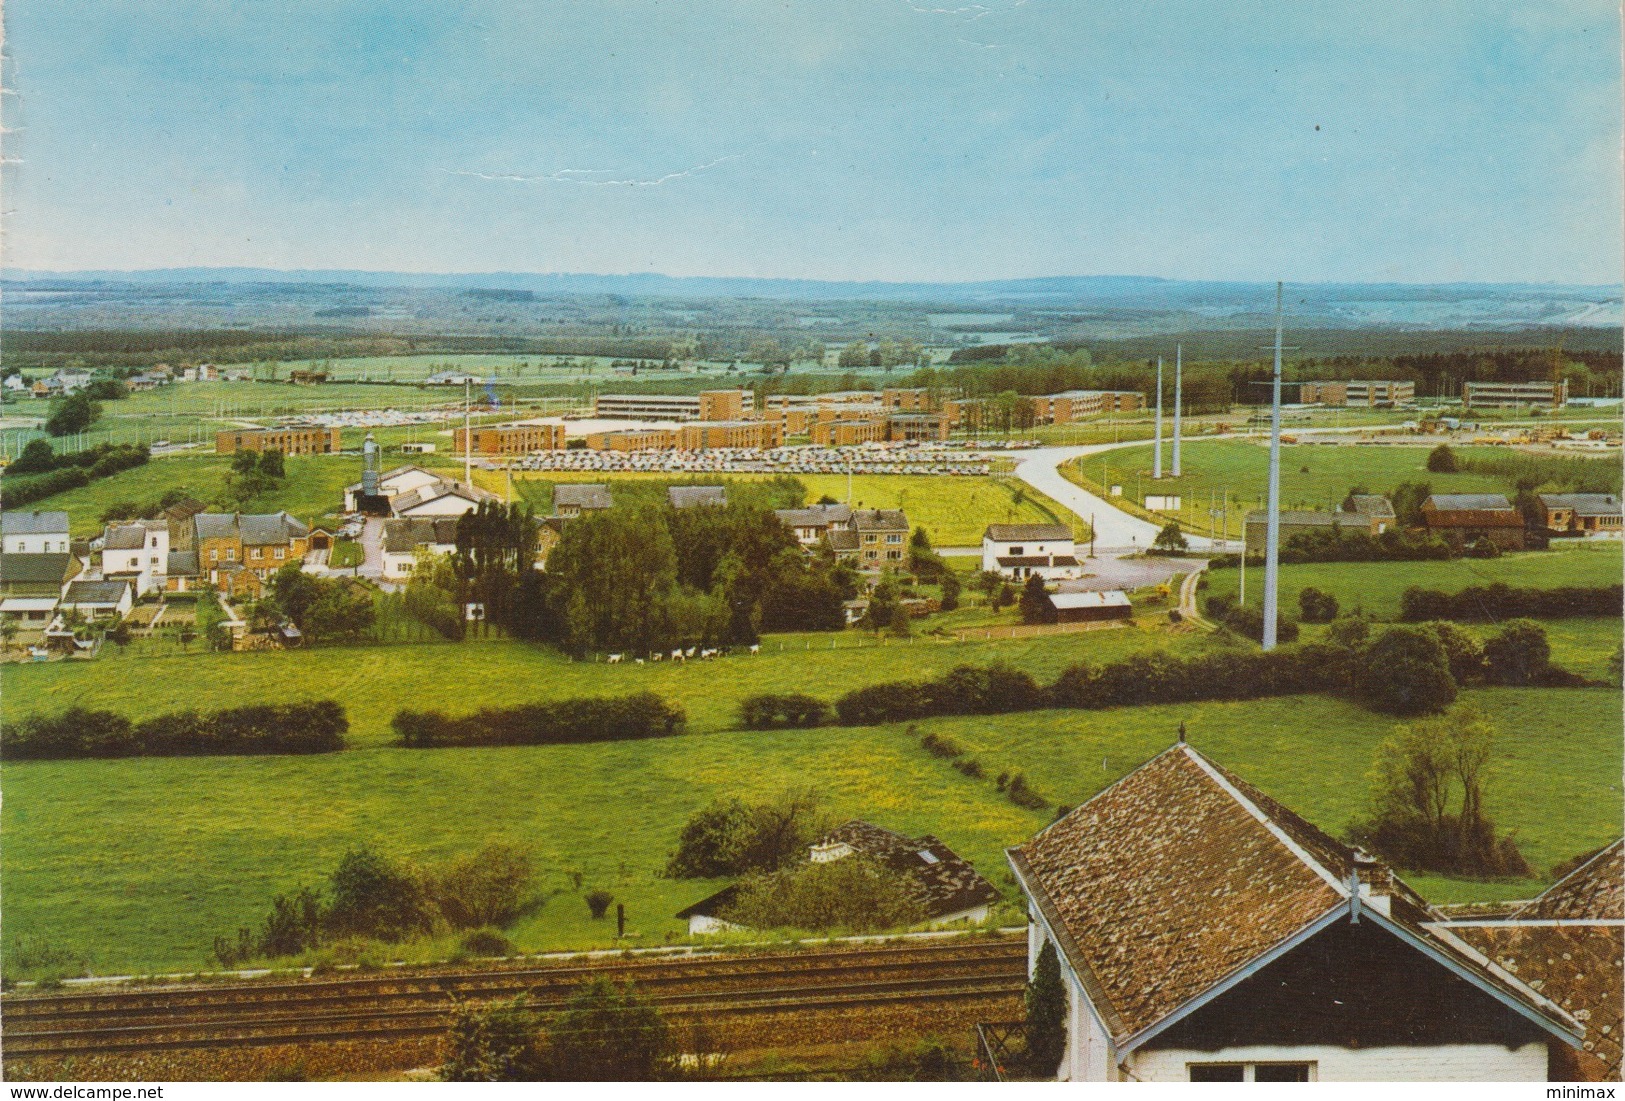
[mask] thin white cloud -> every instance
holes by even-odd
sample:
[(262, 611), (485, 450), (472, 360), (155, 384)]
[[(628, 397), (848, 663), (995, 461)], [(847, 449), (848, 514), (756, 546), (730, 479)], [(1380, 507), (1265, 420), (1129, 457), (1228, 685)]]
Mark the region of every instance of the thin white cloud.
[(617, 171), (612, 169), (562, 169), (549, 173), (534, 175), (507, 173), (486, 173), (468, 170), (440, 169), (445, 173), (499, 182), (532, 183), (562, 182), (594, 186), (615, 186), (640, 187), (659, 186), (671, 181), (699, 174), (725, 162), (742, 158), (745, 154), (737, 153), (717, 158), (709, 162), (650, 178), (599, 178), (612, 175)]

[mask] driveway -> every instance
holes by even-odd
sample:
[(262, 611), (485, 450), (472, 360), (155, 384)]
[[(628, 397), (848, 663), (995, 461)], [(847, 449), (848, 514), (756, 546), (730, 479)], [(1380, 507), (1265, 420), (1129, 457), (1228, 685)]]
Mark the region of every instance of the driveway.
[[(1045, 448), (1028, 451), (1015, 470), (1016, 476), (1093, 525), (1098, 555), (1149, 549), (1161, 526), (1132, 515), (1067, 480), (1057, 469), (1061, 463), (1127, 446), (1143, 446), (1146, 441), (1134, 441), (1127, 443)], [(1192, 550), (1210, 550), (1210, 541), (1204, 537), (1187, 534), (1187, 542)]]
[(383, 534), (384, 520), (379, 517), (370, 516), (365, 519), (363, 529), (358, 541), (363, 551), (364, 559), (357, 572), (359, 576), (378, 582), (382, 580), (384, 571), (383, 550)]

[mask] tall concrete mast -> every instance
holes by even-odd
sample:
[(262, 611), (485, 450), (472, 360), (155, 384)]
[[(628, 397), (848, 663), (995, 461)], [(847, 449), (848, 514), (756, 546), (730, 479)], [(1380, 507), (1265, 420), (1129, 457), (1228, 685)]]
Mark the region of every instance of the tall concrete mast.
[(1176, 345), (1176, 367), (1173, 418), (1173, 428), (1171, 474), (1175, 478), (1181, 477), (1182, 382), (1182, 345)]
[(1162, 479), (1163, 433), (1163, 364), (1162, 357), (1158, 356), (1156, 363), (1155, 442), (1154, 452), (1153, 479)]
[(1277, 283), (1276, 327), (1273, 364), (1271, 430), (1268, 486), (1266, 554), (1263, 605), (1262, 646), (1265, 651), (1273, 650), (1277, 641), (1279, 551), (1281, 399), (1282, 391), (1283, 290), (1282, 282)]

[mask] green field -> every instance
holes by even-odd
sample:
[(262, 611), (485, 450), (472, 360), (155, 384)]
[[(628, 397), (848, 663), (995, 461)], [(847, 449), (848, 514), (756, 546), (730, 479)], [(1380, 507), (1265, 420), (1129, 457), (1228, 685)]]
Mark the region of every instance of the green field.
[[(582, 873), (582, 890), (605, 888), (626, 904), (636, 943), (657, 944), (682, 935), (673, 912), (714, 889), (715, 883), (662, 880), (658, 874), (687, 814), (717, 796), (767, 797), (787, 787), (812, 787), (837, 816), (862, 816), (898, 830), (936, 833), (1012, 894), (1000, 851), (1032, 835), (1051, 815), (1014, 808), (988, 781), (970, 780), (921, 750), (902, 724), (885, 727), (765, 733), (717, 730), (666, 740), (585, 746), (415, 751), (378, 746), (317, 757), (230, 758), (17, 763), (4, 770), (4, 866), (8, 944), (24, 937), (76, 949), (98, 973), (207, 966), (211, 938), (260, 919), (272, 894), (323, 878), (347, 847), (366, 842), (411, 861), (440, 860), (498, 838), (533, 847), (553, 896), (511, 933), (524, 949), (608, 944), (612, 925), (591, 920), (569, 873)], [(1393, 722), (1331, 698), (1307, 697), (1252, 702), (939, 720), (918, 724), (966, 744), (990, 772), (1023, 769), (1034, 788), (1055, 802), (1077, 803), (1171, 743), (1183, 720), (1195, 745), (1334, 832), (1359, 812), (1372, 752)], [(1502, 723), (1490, 808), (1539, 868), (1614, 838), (1620, 816), (1620, 699), (1610, 692), (1485, 690), (1466, 694)], [(1528, 895), (1534, 883), (1466, 884), (1424, 879), (1444, 897)], [(368, 700), (404, 701), (398, 680), (368, 693)], [(461, 683), (453, 667), (428, 683)]]
[[(1087, 527), (1060, 505), (1034, 489), (1002, 477), (903, 475), (853, 475), (850, 484), (852, 505), (863, 508), (904, 509), (913, 527), (924, 527), (934, 546), (979, 546), (986, 526), (991, 523), (1069, 523), (1081, 538), (1087, 538)], [(656, 481), (707, 481), (704, 475), (649, 473), (632, 473), (597, 476), (587, 472), (528, 472), (515, 478), (515, 491), (543, 512), (551, 511), (552, 484), (593, 481), (614, 487), (617, 482)], [(849, 482), (845, 475), (799, 474), (791, 475), (806, 486), (808, 504), (826, 497), (845, 503), (848, 499)], [(476, 472), (476, 483), (494, 492), (504, 492), (505, 479), (500, 473)], [(717, 475), (715, 482), (755, 480), (764, 475)]]
[[(388, 727), (396, 706), (439, 707), (456, 712), (542, 699), (653, 690), (686, 706), (690, 732), (707, 733), (734, 727), (738, 700), (757, 692), (810, 691), (831, 698), (851, 688), (884, 680), (930, 676), (962, 663), (1013, 662), (1045, 680), (1078, 661), (1107, 661), (1148, 647), (1191, 651), (1222, 644), (1210, 636), (1124, 629), (1018, 640), (951, 642), (921, 635), (912, 640), (882, 639), (861, 632), (768, 636), (759, 655), (735, 655), (716, 663), (621, 665), (573, 661), (550, 648), (497, 640), (489, 641), (311, 648), (291, 651), (170, 654), (82, 663), (12, 664), (0, 667), (0, 719), (76, 706), (112, 709), (136, 716), (183, 706), (208, 709), (302, 698), (333, 698), (348, 706), (353, 744), (380, 745), (392, 740)], [(426, 699), (418, 699), (421, 685), (479, 685), (478, 695), (438, 688)], [(808, 660), (815, 661), (816, 676), (808, 677)]]
[[(1182, 449), (1183, 477), (1152, 480), (1153, 450), (1149, 445), (1125, 448), (1085, 458), (1062, 469), (1071, 477), (1080, 477), (1091, 486), (1118, 484), (1129, 502), (1142, 505), (1146, 494), (1181, 495), (1183, 510), (1164, 514), (1191, 530), (1209, 530), (1219, 522), (1209, 516), (1209, 504), (1222, 505), (1227, 493), (1230, 507), (1227, 530), (1231, 538), (1239, 538), (1246, 511), (1264, 508), (1269, 465), (1267, 440), (1190, 441)], [(1513, 488), (1494, 476), (1471, 473), (1436, 474), (1426, 471), (1427, 446), (1373, 445), (1364, 447), (1350, 442), (1337, 445), (1282, 445), (1281, 498), (1282, 509), (1335, 509), (1355, 484), (1385, 495), (1401, 482), (1426, 482), (1437, 493), (1508, 492)], [(1506, 456), (1507, 448), (1452, 445), (1459, 457)], [(1165, 442), (1164, 470), (1170, 469), (1171, 454)], [(1610, 469), (1617, 467), (1617, 459), (1598, 459)]]
[[(1496, 559), (1463, 559), (1430, 562), (1315, 563), (1282, 565), (1280, 569), (1280, 606), (1295, 616), (1300, 591), (1311, 586), (1333, 594), (1345, 610), (1359, 607), (1381, 619), (1397, 619), (1402, 592), (1411, 586), (1453, 593), (1471, 586), (1500, 582), (1514, 587), (1549, 588), (1568, 586), (1601, 586), (1619, 583), (1625, 563), (1619, 542), (1556, 543), (1553, 550), (1512, 553)], [(1207, 573), (1208, 594), (1236, 593), (1241, 577), (1236, 569), (1213, 569)], [(1262, 595), (1263, 567), (1250, 564), (1247, 570), (1248, 602), (1256, 604)]]

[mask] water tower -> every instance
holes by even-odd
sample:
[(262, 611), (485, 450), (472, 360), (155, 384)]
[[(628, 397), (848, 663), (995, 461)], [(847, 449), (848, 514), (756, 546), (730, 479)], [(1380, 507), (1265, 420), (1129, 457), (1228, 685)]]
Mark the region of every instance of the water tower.
[(365, 438), (362, 451), (363, 458), (362, 495), (366, 497), (377, 497), (379, 490), (379, 445), (370, 431)]

